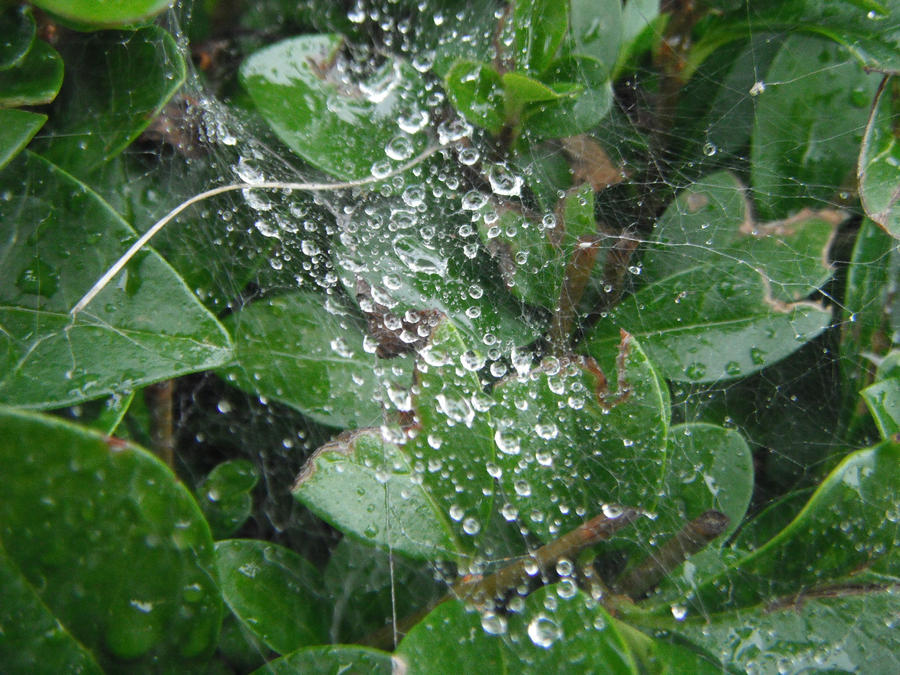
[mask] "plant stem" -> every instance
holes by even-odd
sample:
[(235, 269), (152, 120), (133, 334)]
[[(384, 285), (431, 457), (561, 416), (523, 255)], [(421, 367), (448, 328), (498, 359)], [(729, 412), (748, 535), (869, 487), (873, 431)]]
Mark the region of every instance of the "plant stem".
[(171, 468), (174, 468), (175, 440), (174, 434), (173, 409), (174, 380), (169, 379), (161, 382), (149, 385), (145, 390), (145, 400), (151, 416), (151, 436), (153, 449), (157, 456)]
[(567, 352), (571, 333), (577, 310), (578, 305), (589, 280), (600, 249), (600, 240), (597, 236), (588, 235), (579, 237), (567, 266), (564, 281), (561, 288), (557, 309), (554, 315), (549, 340), (555, 353), (560, 354)]

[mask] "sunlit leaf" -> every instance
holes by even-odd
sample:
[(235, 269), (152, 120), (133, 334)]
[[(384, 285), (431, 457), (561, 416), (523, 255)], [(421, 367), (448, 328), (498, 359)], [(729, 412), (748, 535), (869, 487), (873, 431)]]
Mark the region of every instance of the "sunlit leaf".
[(210, 533), (195, 501), (167, 467), (142, 449), (50, 417), (7, 410), (0, 412), (0, 452), (4, 469), (0, 482), (0, 536), (6, 551), (49, 610), (106, 667), (151, 667), (187, 667), (201, 663), (212, 651), (221, 621), (222, 606), (216, 579)]
[(27, 407), (55, 407), (100, 397), (182, 374), (215, 367), (230, 358), (231, 343), (225, 330), (196, 300), (167, 264), (149, 250), (138, 258), (84, 310), (73, 318), (68, 311), (106, 270), (135, 236), (133, 230), (93, 192), (51, 163), (26, 151), (0, 174), (0, 219), (6, 226), (0, 253), (4, 273), (0, 279), (0, 322), (3, 326), (0, 355), (0, 400)]

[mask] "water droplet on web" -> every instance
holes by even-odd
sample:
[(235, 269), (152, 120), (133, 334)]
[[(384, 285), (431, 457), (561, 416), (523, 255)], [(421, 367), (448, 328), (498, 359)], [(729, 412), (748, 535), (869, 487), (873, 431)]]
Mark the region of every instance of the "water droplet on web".
[(398, 161), (402, 161), (411, 158), (414, 152), (414, 147), (410, 137), (403, 135), (397, 135), (385, 147), (385, 154), (391, 159)]
[(477, 163), (480, 158), (480, 154), (478, 150), (472, 147), (464, 147), (458, 151), (458, 161), (465, 166), (471, 166)]
[(523, 179), (511, 172), (508, 167), (501, 164), (495, 164), (490, 167), (488, 171), (488, 180), (494, 193), (498, 195), (507, 196), (520, 196)]
[(602, 504), (601, 510), (605, 517), (609, 519), (616, 519), (622, 516), (623, 512), (623, 508), (617, 505), (607, 504)]
[(472, 126), (460, 118), (455, 119), (443, 122), (437, 128), (439, 144), (445, 145), (462, 139), (470, 135), (473, 130)]
[(685, 369), (685, 375), (692, 380), (699, 380), (703, 378), (706, 372), (706, 368), (705, 364), (699, 362), (695, 362), (688, 365)]
[(766, 84), (762, 81), (756, 81), (752, 86), (749, 92), (750, 96), (757, 96), (762, 93), (766, 90)]
[(520, 451), (520, 439), (516, 434), (508, 431), (498, 429), (494, 435), (495, 442), (499, 450), (505, 454), (510, 455), (518, 455)]
[(514, 487), (516, 494), (522, 497), (527, 497), (531, 495), (531, 485), (527, 481), (523, 480), (519, 480), (515, 482)]
[(463, 518), (464, 514), (464, 510), (458, 505), (455, 504), (450, 507), (448, 514), (453, 521), (458, 522)]
[(703, 154), (709, 157), (714, 156), (717, 152), (717, 147), (712, 143), (708, 142), (703, 145)]
[(493, 612), (489, 611), (482, 614), (481, 624), (484, 631), (489, 634), (496, 635), (500, 635), (505, 633), (507, 629), (507, 622), (506, 618)]
[(254, 222), (254, 227), (264, 236), (272, 238), (278, 238), (279, 234), (278, 229), (273, 224), (261, 219)]
[(529, 624), (527, 630), (530, 640), (537, 646), (543, 648), (549, 648), (560, 638), (562, 633), (561, 628), (551, 619), (542, 613), (534, 617)]
[(392, 166), (389, 160), (380, 160), (372, 164), (370, 171), (372, 176), (377, 179), (382, 179), (389, 175), (393, 167)]
[(235, 173), (242, 182), (250, 184), (260, 183), (264, 181), (264, 176), (258, 169), (248, 164), (245, 158), (241, 157), (236, 165), (233, 169)]
[(222, 399), (217, 403), (217, 408), (220, 413), (225, 414), (229, 413), (233, 408), (231, 403), (226, 399)]
[(480, 523), (476, 519), (472, 517), (467, 517), (463, 522), (463, 530), (466, 534), (475, 536), (480, 531), (481, 527)]
[(671, 605), (670, 609), (673, 616), (677, 621), (682, 621), (686, 618), (687, 614), (687, 608), (681, 605)]
[(425, 128), (430, 121), (430, 117), (429, 113), (423, 110), (414, 110), (405, 115), (401, 115), (398, 119), (398, 126), (404, 133), (413, 134)]
[(475, 211), (479, 210), (488, 203), (489, 197), (485, 194), (477, 190), (471, 190), (463, 196), (461, 205), (463, 210)]

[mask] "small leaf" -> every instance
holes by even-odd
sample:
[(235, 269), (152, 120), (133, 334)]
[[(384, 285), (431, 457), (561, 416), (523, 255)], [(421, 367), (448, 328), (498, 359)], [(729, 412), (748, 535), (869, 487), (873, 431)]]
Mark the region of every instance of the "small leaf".
[(514, 45), (518, 71), (539, 73), (543, 72), (549, 64), (560, 46), (567, 31), (569, 22), (569, 3), (555, 0), (520, 0), (515, 3), (513, 22), (515, 30)]
[(896, 77), (886, 77), (878, 91), (860, 151), (858, 167), (858, 180), (861, 200), (867, 215), (896, 239), (900, 239), (900, 137), (900, 130), (897, 125), (897, 118), (900, 113), (900, 80)]
[(119, 26), (134, 23), (152, 16), (161, 12), (172, 3), (172, 0), (114, 0), (98, 3), (94, 0), (33, 0), (35, 5), (47, 11), (77, 22), (99, 27)]
[(11, 197), (0, 201), (0, 222), (6, 223), (7, 244), (0, 254), (5, 273), (0, 278), (0, 345), (0, 400), (27, 407), (58, 407), (119, 392), (178, 375), (216, 367), (229, 358), (232, 345), (223, 327), (204, 309), (166, 263), (150, 250), (137, 258), (75, 318), (68, 311), (115, 260), (136, 233), (91, 190), (39, 156), (26, 151), (0, 174), (0, 189)]
[(720, 657), (724, 663), (746, 672), (772, 673), (783, 672), (786, 664), (792, 673), (821, 672), (864, 672), (874, 675), (892, 675), (900, 670), (900, 643), (897, 629), (897, 597), (894, 589), (864, 591), (863, 589), (849, 588), (820, 595), (793, 595), (776, 604), (694, 618), (690, 616), (675, 629)]
[(556, 91), (542, 82), (517, 72), (507, 72), (502, 75), (501, 79), (505, 97), (518, 106), (527, 103), (550, 101), (554, 101), (564, 97), (566, 95)]
[(567, 193), (563, 201), (563, 213), (566, 247), (569, 252), (576, 245), (579, 238), (585, 236), (592, 236), (597, 234), (597, 225), (594, 215), (594, 187), (589, 184), (584, 184), (579, 187), (574, 188)]
[(0, 412), (0, 460), (5, 469), (0, 480), (0, 537), (5, 550), (59, 622), (93, 653), (104, 668), (188, 668), (201, 666), (214, 647), (222, 616), (222, 605), (216, 580), (211, 535), (195, 501), (170, 470), (147, 451), (54, 418), (5, 409)]
[(34, 588), (0, 547), (0, 660), (8, 672), (73, 672), (99, 675), (103, 672), (89, 651), (73, 637), (44, 604)]
[(217, 465), (201, 483), (197, 488), (198, 501), (209, 523), (215, 539), (221, 539), (235, 532), (248, 518), (252, 509), (252, 498), (251, 491), (259, 480), (259, 476), (255, 466), (247, 460), (230, 460)]
[(380, 383), (376, 374), (377, 358), (364, 349), (362, 327), (331, 300), (326, 309), (326, 297), (299, 292), (254, 302), (227, 318), (226, 323), (235, 340), (235, 364), (221, 371), (227, 380), (246, 390), (267, 396), (287, 404), (323, 424), (344, 428), (370, 425), (381, 420)]
[(9, 5), (4, 11), (0, 12), (0, 35), (4, 36), (0, 46), (0, 71), (19, 65), (32, 47), (36, 36), (36, 25), (30, 9), (26, 5), (19, 6)]
[(22, 110), (10, 109), (0, 109), (0, 171), (25, 147), (47, 120), (47, 115)]
[(591, 57), (599, 62), (609, 77), (617, 60), (623, 31), (622, 4), (619, 0), (571, 0), (570, 18), (572, 49), (574, 53)]
[(312, 590), (323, 586), (318, 572), (311, 564), (291, 550), (266, 541), (233, 539), (215, 543), (216, 562), (225, 601), (245, 628), (279, 654), (287, 654), (301, 647), (326, 642), (327, 634), (323, 602)]
[(304, 648), (268, 663), (264, 666), (254, 671), (252, 675), (296, 675), (300, 673), (311, 673), (335, 675), (390, 675), (395, 672), (393, 659), (390, 653), (370, 648), (352, 645), (329, 645)]
[(900, 377), (891, 377), (877, 382), (862, 390), (861, 394), (873, 417), (883, 439), (895, 437), (900, 433)]
[(769, 542), (729, 565), (723, 573), (692, 590), (690, 604), (707, 613), (723, 606), (741, 607), (784, 594), (795, 593), (796, 589), (826, 583), (858, 571), (875, 563), (888, 563), (883, 571), (895, 574), (900, 570), (893, 547), (900, 533), (900, 519), (889, 516), (896, 513), (895, 487), (900, 477), (900, 443), (885, 442), (871, 448), (852, 453), (823, 481), (799, 515)]
[(869, 107), (878, 86), (877, 80), (866, 76), (859, 64), (847, 58), (846, 51), (833, 43), (812, 37), (794, 34), (786, 39), (764, 78), (771, 83), (757, 98), (751, 157), (751, 181), (757, 206), (761, 215), (767, 219), (784, 218), (803, 206), (830, 201), (852, 173)]
[(445, 513), (433, 501), (412, 468), (412, 461), (400, 447), (384, 439), (380, 429), (361, 429), (341, 436), (316, 450), (298, 477), (292, 490), (293, 495), (319, 516), (337, 528), (365, 542), (386, 547), (403, 554), (428, 560), (452, 558), (460, 546), (455, 542)]
[(422, 114), (423, 108), (419, 101), (425, 88), (422, 78), (412, 66), (401, 61), (388, 61), (366, 81), (350, 86), (332, 72), (343, 40), (337, 35), (308, 35), (282, 41), (253, 54), (241, 66), (241, 79), (257, 108), (275, 132), (291, 149), (313, 165), (341, 179), (365, 178), (371, 175), (373, 164), (386, 159), (386, 146), (397, 138), (402, 146), (402, 156), (407, 160), (425, 148), (424, 134), (406, 134), (398, 124), (399, 120)]
[(86, 178), (89, 173), (121, 152), (144, 131), (184, 82), (186, 75), (186, 68), (182, 52), (168, 32), (155, 25), (128, 32), (104, 31), (82, 34), (66, 43), (63, 54), (68, 68), (67, 76), (53, 110), (47, 133), (34, 147), (43, 155), (66, 170), (81, 178)]
[(21, 61), (16, 66), (0, 71), (0, 108), (9, 107), (39, 105), (48, 103), (54, 99), (59, 91), (63, 80), (63, 61), (59, 54), (48, 43), (37, 39)]
[(448, 73), (444, 82), (449, 98), (458, 112), (474, 125), (485, 129), (495, 135), (499, 135), (507, 121), (504, 109), (504, 99), (503, 82), (499, 73), (489, 65), (483, 63), (470, 61), (458, 61)]
[[(578, 80), (574, 81), (568, 80), (554, 83), (554, 89), (565, 96), (556, 101), (536, 103), (529, 105), (523, 115), (523, 127), (532, 141), (550, 138), (562, 138), (584, 133), (601, 122), (611, 110), (613, 98), (611, 85), (608, 80), (584, 89)], [(578, 68), (582, 67), (587, 59), (579, 59)]]

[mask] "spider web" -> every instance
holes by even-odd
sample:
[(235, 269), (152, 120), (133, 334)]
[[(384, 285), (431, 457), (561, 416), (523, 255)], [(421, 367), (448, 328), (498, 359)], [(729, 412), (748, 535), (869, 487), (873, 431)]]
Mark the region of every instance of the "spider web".
[[(349, 84), (362, 80), (382, 67), (389, 55), (411, 63), (426, 86), (371, 173), (381, 177), (414, 154), (403, 138), (425, 138), (440, 151), (378, 187), (338, 191), (248, 190), (216, 198), (189, 211), (154, 240), (154, 246), (183, 275), (200, 300), (237, 330), (255, 330), (247, 307), (301, 291), (321, 298), (332, 353), (363, 352), (370, 357), (375, 385), (371, 395), (381, 413), (362, 412), (346, 428), (374, 427), (399, 444), (417, 444), (399, 422), (411, 415), (412, 368), (440, 314), (449, 314), (458, 325), (474, 360), (472, 368), (487, 392), (510, 380), (528, 381), (539, 365), (553, 316), (523, 283), (566, 261), (546, 255), (540, 239), (562, 219), (556, 202), (581, 180), (592, 185), (599, 235), (594, 243), (598, 259), (577, 311), (592, 327), (605, 322), (619, 302), (647, 285), (648, 249), (662, 255), (653, 227), (679, 195), (692, 190), (719, 196), (718, 172), (729, 171), (749, 207), (745, 216), (759, 227), (778, 220), (770, 205), (784, 195), (802, 205), (841, 214), (826, 251), (795, 253), (797, 270), (826, 259), (832, 271), (817, 287), (796, 296), (791, 275), (765, 277), (775, 301), (811, 302), (833, 313), (834, 323), (787, 358), (742, 378), (669, 380), (672, 425), (704, 421), (738, 431), (748, 442), (756, 474), (749, 514), (796, 490), (805, 490), (847, 452), (839, 413), (847, 395), (840, 390), (840, 335), (845, 326), (842, 276), (861, 220), (847, 214), (853, 198), (840, 181), (781, 180), (782, 172), (765, 173), (767, 146), (805, 132), (790, 115), (757, 117), (767, 94), (798, 82), (767, 78), (775, 59), (805, 58), (807, 50), (826, 51), (834, 57), (807, 78), (855, 66), (851, 57), (817, 39), (751, 32), (699, 67), (678, 101), (669, 105), (647, 83), (652, 74), (646, 57), (616, 82), (610, 113), (584, 136), (534, 143), (526, 155), (504, 160), (490, 136), (453, 112), (434, 69), (449, 45), (494, 43), (497, 37), (471, 24), (472, 12), (384, 1), (356, 3), (333, 25), (357, 29), (334, 68)], [(176, 423), (181, 473), (199, 482), (221, 460), (250, 458), (260, 472), (253, 517), (235, 536), (272, 540), (294, 549), (322, 568), (335, 605), (330, 634), (335, 641), (354, 639), (347, 628), (368, 621), (366, 602), (392, 621), (441, 596), (461, 573), (489, 573), (529, 555), (543, 543), (535, 531), (563, 535), (571, 513), (585, 520), (602, 512), (561, 476), (573, 467), (553, 465), (546, 491), (522, 481), (495, 482), (490, 537), (464, 570), (446, 562), (421, 563), (346, 539), (291, 497), (291, 485), (312, 454), (340, 431), (327, 423), (329, 410), (303, 415), (277, 387), (254, 390), (254, 367), (240, 364), (224, 372), (184, 377), (176, 392)], [(142, 231), (181, 200), (212, 186), (235, 182), (330, 180), (289, 150), (244, 100), (232, 81), (237, 63), (263, 45), (294, 35), (294, 27), (334, 29), (323, 16), (272, 2), (245, 9), (238, 32), (192, 46), (199, 69), (162, 117), (119, 164), (131, 177), (129, 193), (112, 202)], [(617, 573), (636, 552), (652, 553), (662, 538), (649, 523), (620, 533), (596, 573)], [(741, 268), (758, 269), (758, 261), (710, 243), (686, 240), (661, 247), (683, 261), (709, 252), (731, 260), (738, 282)], [(536, 419), (536, 434), (564, 434), (563, 415), (577, 416), (579, 391), (569, 382), (560, 419)], [(632, 460), (616, 466), (621, 484), (654, 484), (657, 466)], [(581, 447), (573, 473), (588, 481), (604, 467), (592, 449)], [(167, 19), (185, 47), (194, 16), (189, 5)], [(865, 121), (835, 133), (857, 147)], [(440, 472), (439, 461), (422, 456), (413, 471)], [(497, 615), (489, 611), (481, 623), (490, 632), (502, 632)], [(663, 494), (650, 504), (630, 504), (653, 512), (668, 508)], [(610, 390), (616, 391), (616, 371), (603, 363)], [(471, 472), (516, 471), (489, 463)], [(528, 508), (530, 491), (551, 498)], [(873, 90), (860, 86), (859, 96), (868, 107)], [(368, 332), (361, 346), (353, 342), (362, 325)], [(500, 432), (486, 442), (515, 443)], [(704, 466), (682, 480), (703, 480)], [(674, 574), (669, 581), (677, 589), (685, 580)], [(559, 179), (559, 166), (571, 167), (567, 178)], [(546, 638), (536, 628), (531, 641)], [(431, 280), (417, 286), (409, 277)]]

